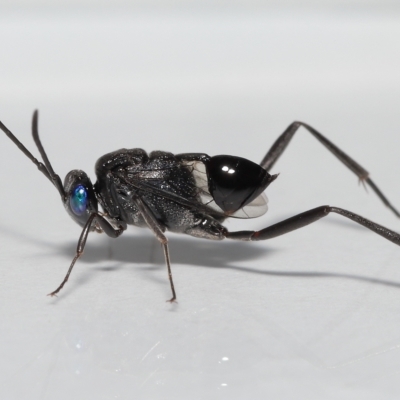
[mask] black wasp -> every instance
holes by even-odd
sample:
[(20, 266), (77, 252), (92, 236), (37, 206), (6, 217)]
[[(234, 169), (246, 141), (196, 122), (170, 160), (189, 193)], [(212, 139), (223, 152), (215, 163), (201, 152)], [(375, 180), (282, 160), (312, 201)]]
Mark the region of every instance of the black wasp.
[[(258, 231), (244, 231), (230, 232), (221, 224), (227, 217), (251, 218), (263, 215), (267, 210), (267, 199), (263, 191), (278, 177), (268, 173), (283, 152), (299, 127), (303, 127), (329, 150), (378, 195), (382, 202), (400, 218), (400, 215), (369, 177), (367, 171), (312, 127), (302, 122), (293, 122), (274, 143), (259, 165), (243, 158), (226, 155), (211, 156), (201, 153), (188, 153), (175, 155), (169, 152), (155, 151), (148, 154), (143, 149), (121, 149), (102, 156), (97, 162), (95, 168), (97, 182), (93, 185), (86, 173), (80, 170), (73, 170), (67, 174), (63, 185), (60, 178), (54, 171), (39, 138), (38, 129), (38, 112), (34, 111), (32, 123), (32, 136), (44, 162), (39, 162), (13, 134), (0, 122), (1, 129), (56, 187), (67, 212), (83, 229), (78, 242), (76, 253), (64, 279), (58, 288), (48, 295), (55, 296), (68, 280), (74, 265), (83, 252), (89, 232), (105, 233), (112, 238), (118, 238), (131, 225), (150, 228), (163, 247), (172, 293), (171, 303), (176, 297), (170, 263), (166, 230), (212, 240), (232, 239), (250, 241), (267, 240), (306, 226), (333, 212), (355, 221), (400, 246), (400, 235), (352, 212), (339, 208), (325, 205), (307, 211)], [(98, 210), (99, 203), (103, 211)]]

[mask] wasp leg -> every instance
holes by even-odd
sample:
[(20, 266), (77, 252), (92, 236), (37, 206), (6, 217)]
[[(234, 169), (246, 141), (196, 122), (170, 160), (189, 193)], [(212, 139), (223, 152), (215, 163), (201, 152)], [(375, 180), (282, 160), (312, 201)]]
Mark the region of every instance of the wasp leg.
[(274, 238), (306, 226), (324, 217), (332, 212), (339, 214), (369, 229), (388, 240), (400, 246), (400, 236), (399, 234), (354, 213), (340, 208), (328, 206), (327, 205), (315, 208), (302, 213), (263, 229), (259, 231), (248, 231), (226, 232), (224, 237), (231, 239), (250, 241), (266, 240)]
[(361, 182), (368, 184), (386, 206), (398, 217), (400, 217), (400, 213), (389, 201), (386, 197), (369, 177), (369, 172), (366, 170), (353, 159), (346, 154), (320, 133), (306, 123), (296, 121), (289, 125), (287, 129), (280, 135), (261, 162), (260, 166), (269, 171), (284, 151), (294, 135), (300, 127), (303, 127), (310, 133), (354, 173), (355, 173)]
[(166, 266), (167, 264), (168, 275), (172, 293), (172, 298), (167, 302), (176, 302), (176, 294), (174, 286), (171, 268), (168, 244), (168, 240), (164, 234), (165, 228), (154, 216), (151, 210), (143, 201), (139, 196), (135, 195), (131, 198), (137, 206), (148, 227), (152, 230), (155, 235), (157, 239), (161, 244), (163, 248), (165, 258)]
[(126, 228), (126, 223), (118, 229), (116, 229), (102, 216), (97, 213), (92, 213), (89, 218), (85, 225), (79, 238), (75, 257), (73, 259), (66, 275), (62, 282), (56, 290), (48, 294), (50, 296), (55, 296), (63, 287), (68, 280), (74, 266), (76, 262), (80, 257), (83, 253), (86, 243), (88, 235), (91, 230), (92, 226), (95, 221), (99, 224), (102, 229), (109, 237), (116, 238), (120, 236)]

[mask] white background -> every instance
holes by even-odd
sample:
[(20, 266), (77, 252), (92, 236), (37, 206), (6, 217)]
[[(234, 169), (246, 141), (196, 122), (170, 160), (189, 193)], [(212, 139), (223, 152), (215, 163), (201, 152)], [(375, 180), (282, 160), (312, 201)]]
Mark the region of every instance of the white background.
[[(67, 285), (56, 300), (45, 296), (61, 282), (72, 258), (81, 229), (64, 212), (57, 192), (5, 135), (0, 136), (0, 244), (0, 395), (1, 399), (191, 399), (398, 399), (400, 394), (400, 248), (339, 216), (331, 216), (307, 228), (264, 243), (211, 242), (170, 234), (170, 249), (179, 304), (164, 303), (171, 296), (162, 253), (150, 232), (132, 227), (118, 241), (93, 234)], [(0, 3), (0, 118), (34, 154), (38, 154), (29, 133), (32, 110), (40, 108), (40, 133), (53, 167), (62, 177), (73, 168), (85, 169), (95, 181), (93, 169), (97, 157), (122, 147), (239, 155), (258, 162), (288, 124), (297, 119), (313, 125), (365, 167), (385, 194), (400, 207), (399, 155), (400, 55), (400, 14), (394, 3), (356, 2), (297, 3), (252, 2), (249, 8), (239, 1), (229, 8), (225, 2), (198, 4), (148, 2), (95, 4), (91, 2), (31, 3)], [(373, 193), (356, 184), (358, 179), (304, 131), (300, 131), (273, 170), (281, 175), (267, 190), (271, 208), (266, 216), (255, 220), (226, 222), (229, 229), (259, 229), (295, 214), (323, 204), (347, 208), (397, 231), (400, 223)]]

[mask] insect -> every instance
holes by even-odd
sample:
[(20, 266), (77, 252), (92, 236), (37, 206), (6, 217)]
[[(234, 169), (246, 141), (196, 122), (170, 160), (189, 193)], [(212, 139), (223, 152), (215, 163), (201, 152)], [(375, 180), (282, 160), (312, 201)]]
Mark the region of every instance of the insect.
[[(302, 122), (293, 122), (274, 143), (259, 165), (244, 158), (227, 155), (210, 156), (202, 153), (188, 153), (175, 155), (165, 151), (154, 151), (148, 154), (143, 149), (121, 149), (107, 154), (98, 159), (95, 166), (97, 182), (93, 185), (86, 173), (80, 170), (72, 170), (67, 174), (63, 185), (60, 178), (54, 171), (40, 140), (38, 130), (38, 112), (34, 111), (32, 122), (32, 135), (43, 161), (38, 161), (1, 121), (0, 128), (55, 186), (68, 213), (83, 229), (78, 241), (76, 253), (62, 282), (49, 296), (55, 296), (65, 285), (77, 260), (83, 253), (89, 233), (93, 231), (117, 238), (131, 225), (149, 228), (161, 243), (164, 253), (172, 295), (170, 302), (176, 301), (176, 293), (173, 281), (166, 230), (196, 237), (215, 240), (230, 239), (248, 241), (268, 240), (306, 226), (333, 212), (358, 223), (398, 245), (400, 241), (399, 234), (345, 209), (324, 205), (304, 212), (258, 231), (243, 231), (229, 232), (222, 224), (226, 218), (253, 218), (263, 215), (267, 210), (267, 199), (263, 191), (279, 176), (269, 172), (299, 128), (303, 127), (321, 143), (376, 193), (383, 203), (399, 217), (400, 215), (370, 178), (366, 170), (312, 127)], [(103, 211), (99, 211), (99, 203)]]

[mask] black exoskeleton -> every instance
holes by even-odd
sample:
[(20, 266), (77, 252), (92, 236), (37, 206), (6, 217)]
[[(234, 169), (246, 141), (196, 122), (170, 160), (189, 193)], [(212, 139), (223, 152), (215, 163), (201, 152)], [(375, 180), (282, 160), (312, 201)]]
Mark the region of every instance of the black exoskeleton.
[[(63, 184), (51, 166), (38, 135), (38, 114), (35, 110), (32, 123), (33, 137), (44, 163), (38, 161), (12, 133), (0, 121), (0, 128), (57, 188), (67, 212), (83, 229), (79, 239), (76, 254), (63, 281), (57, 289), (48, 295), (55, 296), (67, 282), (76, 261), (82, 254), (90, 231), (103, 232), (113, 238), (119, 237), (129, 225), (150, 228), (163, 247), (172, 293), (171, 303), (176, 297), (172, 276), (166, 231), (186, 234), (196, 237), (215, 240), (221, 240), (225, 238), (250, 241), (271, 239), (305, 226), (333, 212), (353, 220), (396, 244), (400, 246), (400, 235), (354, 213), (337, 207), (323, 206), (315, 208), (258, 231), (247, 231), (229, 232), (222, 224), (227, 217), (252, 218), (263, 215), (267, 210), (267, 200), (264, 191), (278, 175), (270, 175), (269, 171), (283, 152), (299, 127), (303, 127), (308, 131), (376, 193), (383, 203), (399, 217), (399, 213), (371, 180), (367, 171), (313, 128), (301, 122), (293, 122), (276, 141), (259, 165), (243, 158), (227, 155), (210, 156), (200, 153), (174, 154), (161, 151), (154, 151), (148, 154), (143, 149), (121, 149), (102, 156), (96, 163), (97, 182), (93, 185), (84, 171), (74, 170), (68, 173)], [(97, 210), (99, 203), (103, 211)]]

